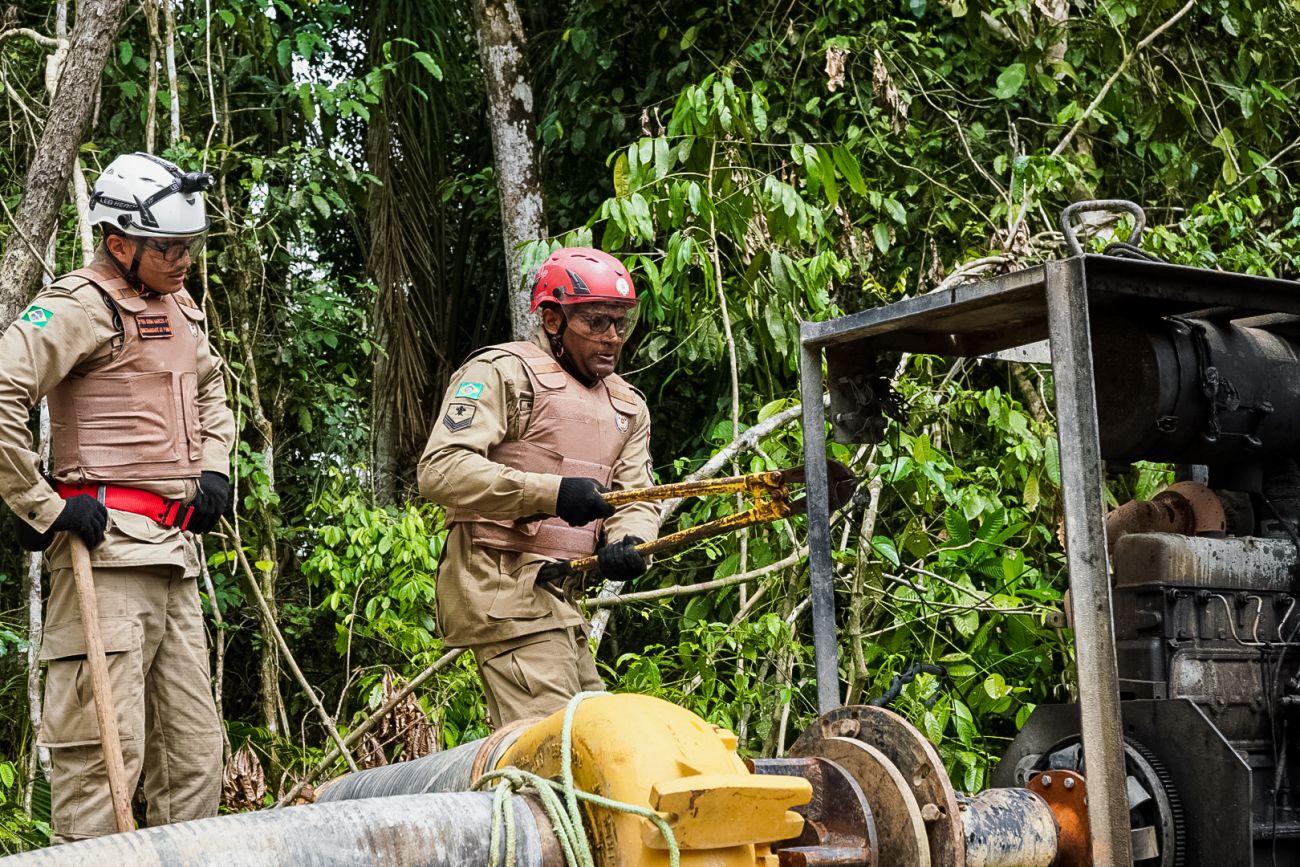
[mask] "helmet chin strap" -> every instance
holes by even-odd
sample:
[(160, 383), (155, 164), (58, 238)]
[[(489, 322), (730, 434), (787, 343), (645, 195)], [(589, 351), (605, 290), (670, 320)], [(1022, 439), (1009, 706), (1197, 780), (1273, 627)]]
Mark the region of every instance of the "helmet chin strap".
[(549, 344), (553, 355), (564, 369), (582, 384), (589, 387), (595, 384), (596, 380), (589, 377), (577, 370), (570, 355), (566, 353), (562, 341), (568, 325), (567, 314), (566, 316), (561, 308), (561, 323), (558, 331), (554, 334), (546, 332)]
[[(109, 251), (109, 258), (117, 271), (128, 283), (133, 289), (142, 290), (146, 288), (140, 279), (138, 271), (144, 250), (144, 243), (136, 239), (131, 239), (136, 245), (130, 269), (124, 267), (116, 255)], [(125, 234), (119, 237), (128, 238)]]

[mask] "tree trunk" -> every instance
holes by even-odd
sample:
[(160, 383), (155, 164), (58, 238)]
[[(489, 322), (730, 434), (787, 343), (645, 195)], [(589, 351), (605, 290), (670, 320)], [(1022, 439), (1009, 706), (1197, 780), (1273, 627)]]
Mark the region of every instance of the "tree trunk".
[(90, 124), (100, 78), (127, 0), (82, 0), (70, 38), (70, 48), (62, 67), (58, 89), (25, 181), (24, 192), (0, 261), (0, 327), (15, 319), (35, 287), (43, 266), (35, 239), (47, 239), (54, 230), (60, 208), (67, 193), (76, 157)]
[(535, 326), (535, 318), (528, 312), (529, 293), (520, 270), (520, 244), (543, 238), (547, 234), (543, 207), (540, 161), (531, 83), (526, 62), (525, 36), (515, 0), (474, 0), (473, 6), (479, 41), (479, 51), (487, 92), (497, 185), (501, 203), (503, 237), (513, 338), (517, 340), (526, 339)]
[[(1045, 21), (1044, 29), (1050, 31), (1052, 40), (1046, 49), (1044, 59), (1051, 64), (1063, 62), (1068, 45), (1069, 0), (1035, 0), (1035, 5)], [(1055, 75), (1058, 79), (1064, 76), (1062, 72)]]

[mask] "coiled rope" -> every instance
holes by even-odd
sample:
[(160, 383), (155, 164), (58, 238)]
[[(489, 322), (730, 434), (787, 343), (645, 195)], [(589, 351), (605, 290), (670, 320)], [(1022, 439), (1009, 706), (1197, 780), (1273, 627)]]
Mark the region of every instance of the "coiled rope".
[[(610, 694), (605, 692), (583, 692), (574, 696), (566, 705), (561, 734), (562, 781), (557, 782), (511, 767), (486, 773), (474, 783), (473, 790), (483, 790), (495, 783), (490, 843), (491, 857), (489, 867), (517, 867), (517, 832), (512, 804), (513, 796), (529, 789), (536, 792), (563, 852), (567, 867), (596, 867), (579, 802), (645, 818), (658, 828), (667, 844), (670, 867), (680, 867), (680, 851), (672, 831), (667, 822), (656, 812), (647, 808), (614, 800), (580, 790), (575, 785), (572, 766), (572, 727), (577, 706), (588, 698)], [(505, 853), (500, 854), (503, 834)]]

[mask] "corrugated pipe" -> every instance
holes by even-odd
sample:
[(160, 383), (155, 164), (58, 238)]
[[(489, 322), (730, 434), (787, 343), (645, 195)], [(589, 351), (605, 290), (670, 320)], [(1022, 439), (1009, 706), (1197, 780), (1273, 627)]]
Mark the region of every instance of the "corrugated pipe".
[[(349, 865), (364, 867), (457, 867), (489, 864), (493, 795), (489, 792), (392, 796), (361, 801), (342, 801), (231, 815), (152, 828), (53, 847), (0, 860), (7, 867), (83, 867), (87, 865), (215, 867), (317, 867)], [(526, 797), (514, 797), (511, 802), (516, 830), (516, 867), (555, 867), (563, 860), (544, 814)]]
[(332, 781), (318, 790), (316, 803), (381, 797), (394, 795), (468, 791), (479, 777), (496, 767), (502, 755), (535, 720), (528, 720), (499, 729), (487, 738), (469, 742), (449, 750), (430, 754), (421, 758), (352, 773)]

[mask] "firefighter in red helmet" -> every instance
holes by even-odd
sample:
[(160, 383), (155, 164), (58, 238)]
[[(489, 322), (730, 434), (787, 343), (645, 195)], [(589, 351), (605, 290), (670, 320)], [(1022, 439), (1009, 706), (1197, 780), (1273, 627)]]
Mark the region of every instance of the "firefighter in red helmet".
[(643, 397), (614, 371), (635, 316), (637, 297), (630, 275), (618, 259), (594, 248), (564, 248), (552, 253), (535, 273), (531, 309), (540, 312), (541, 324), (532, 340), (491, 346), (475, 353), (453, 376), (419, 466), (420, 493), (446, 507), (450, 530), (437, 581), (438, 621), (447, 645), (473, 649), (484, 686), (493, 725), (554, 713), (576, 692), (601, 688), (579, 611), (551, 582), (560, 561), (598, 554), (600, 577), (627, 581), (645, 572), (647, 562), (634, 546), (658, 535), (658, 510), (646, 502), (613, 508), (600, 497), (601, 491), (650, 486), (649, 417)]

